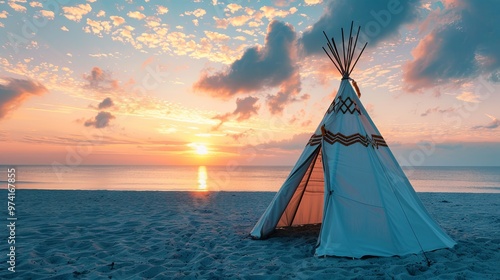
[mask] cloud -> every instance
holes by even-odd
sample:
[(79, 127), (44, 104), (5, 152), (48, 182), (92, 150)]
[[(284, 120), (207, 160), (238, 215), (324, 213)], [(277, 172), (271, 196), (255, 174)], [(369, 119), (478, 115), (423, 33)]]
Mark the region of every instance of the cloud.
[(91, 71), (90, 75), (84, 75), (84, 79), (88, 81), (90, 83), (85, 87), (89, 88), (98, 89), (105, 89), (103, 90), (111, 89), (115, 89), (119, 88), (118, 83), (118, 81), (111, 78), (111, 74), (110, 73), (105, 71), (98, 67), (94, 67)]
[(29, 5), (34, 8), (35, 7), (43, 8), (41, 7), (43, 7), (42, 3), (35, 1), (30, 1)]
[(45, 10), (41, 10), (37, 12), (37, 14), (42, 16), (50, 20), (53, 20), (55, 15), (53, 11)]
[(198, 18), (201, 17), (206, 14), (206, 11), (203, 9), (197, 9), (193, 11), (187, 11), (183, 14), (188, 15), (193, 15)]
[(23, 6), (16, 3), (16, 1), (9, 1), (8, 3), (11, 8), (18, 12), (26, 12), (27, 8)]
[(413, 60), (403, 66), (406, 89), (413, 92), (447, 83), (453, 83), (462, 82), (482, 74), (494, 75), (500, 71), (500, 33), (500, 21), (497, 12), (500, 8), (500, 2), (491, 0), (483, 1), (480, 6), (476, 2), (469, 0), (459, 0), (449, 2), (445, 9), (447, 13), (441, 16), (441, 22), (427, 35), (420, 42), (412, 52)]
[(242, 15), (233, 17), (227, 19), (229, 23), (230, 24), (236, 27), (241, 26), (242, 26), (251, 19), (252, 19), (252, 17), (248, 15)]
[(47, 93), (48, 91), (45, 86), (40, 83), (31, 80), (27, 80), (10, 78), (0, 79), (0, 119), (4, 118), (9, 112), (14, 110), (18, 108), (24, 101), (34, 95), (41, 95)]
[(226, 29), (227, 28), (229, 24), (229, 20), (225, 19), (222, 19), (215, 16), (213, 16), (213, 18), (216, 24), (216, 28)]
[(322, 0), (304, 0), (306, 6), (315, 5), (322, 3)]
[(250, 118), (252, 115), (257, 114), (258, 110), (261, 107), (257, 105), (256, 104), (259, 99), (256, 97), (248, 96), (248, 97), (240, 99), (239, 97), (236, 101), (236, 103), (237, 107), (233, 113), (237, 118), (235, 118), (239, 121), (242, 121)]
[(298, 96), (301, 90), (301, 85), (300, 76), (297, 71), (295, 75), (280, 85), (280, 90), (274, 95), (267, 95), (267, 105), (270, 111), (273, 115), (282, 113), (286, 105), (294, 102), (307, 100), (310, 96), (306, 94), (299, 97)]
[(472, 129), (495, 129), (500, 126), (500, 120), (490, 115), (486, 114), (492, 121), (489, 123), (485, 125), (480, 125), (472, 127)]
[(264, 16), (270, 20), (271, 20), (276, 17), (280, 17), (283, 18), (287, 16), (296, 12), (296, 8), (293, 7), (288, 10), (280, 10), (275, 8), (271, 6), (264, 6), (259, 9), (261, 11), (262, 11)]
[(309, 29), (304, 32), (300, 42), (306, 55), (324, 52), (321, 47), (326, 45), (323, 30), (330, 36), (335, 36), (337, 40), (340, 36), (339, 27), (344, 27), (344, 33), (350, 26), (352, 20), (356, 26), (361, 26), (361, 42), (369, 41), (369, 46), (374, 46), (382, 40), (397, 34), (399, 27), (403, 24), (411, 22), (417, 18), (420, 0), (400, 0), (378, 1), (352, 0), (339, 0), (329, 2), (324, 13), (318, 21)]
[(92, 30), (92, 33), (96, 34), (100, 37), (102, 37), (102, 32), (109, 33), (112, 27), (109, 21), (95, 21), (87, 17), (86, 21), (87, 25), (84, 29), (85, 33), (90, 33)]
[(232, 38), (229, 36), (221, 33), (205, 30), (207, 31), (204, 31), (205, 34), (210, 40), (218, 42), (222, 42), (230, 40)]
[(474, 103), (479, 103), (481, 100), (481, 96), (479, 95), (477, 95), (471, 92), (464, 92), (457, 96), (456, 95), (456, 99), (467, 102)]
[(204, 72), (201, 77), (193, 86), (195, 90), (204, 91), (215, 97), (226, 99), (237, 94), (252, 92), (273, 87), (278, 86), (294, 75), (297, 71), (294, 54), (294, 44), (296, 39), (296, 35), (292, 26), (279, 21), (272, 21), (269, 25), (264, 47), (257, 46), (247, 49), (240, 58), (232, 63), (226, 71), (220, 72), (210, 75)]
[(232, 13), (234, 14), (237, 11), (243, 8), (241, 7), (243, 6), (233, 3), (231, 3), (227, 5), (227, 9)]
[(104, 109), (114, 106), (114, 104), (111, 98), (108, 97), (103, 100), (103, 101), (98, 104), (98, 109)]
[(168, 13), (169, 9), (166, 7), (159, 5), (157, 7), (157, 13), (160, 14), (164, 14)]
[(239, 140), (246, 137), (250, 134), (255, 132), (255, 130), (253, 129), (248, 129), (244, 131), (239, 133), (228, 134), (226, 135), (232, 138), (236, 141), (239, 142)]
[(64, 16), (70, 20), (77, 22), (78, 22), (82, 19), (83, 15), (85, 15), (91, 11), (92, 9), (90, 5), (91, 4), (85, 3), (87, 4), (80, 4), (76, 6), (64, 7), (62, 8), (64, 13)]
[(123, 17), (117, 16), (110, 16), (110, 18), (113, 22), (114, 27), (115, 26), (118, 26), (124, 23), (125, 23), (125, 19)]
[(61, 145), (65, 146), (69, 145), (71, 146), (75, 145), (82, 146), (112, 145), (135, 144), (133, 145), (148, 144), (134, 140), (125, 139), (121, 139), (101, 134), (91, 135), (92, 137), (83, 140), (81, 135), (73, 134), (64, 135), (64, 136), (56, 135), (42, 136), (30, 135), (26, 135), (19, 140), (21, 142), (35, 144), (42, 144)]
[(302, 150), (309, 140), (312, 134), (310, 133), (302, 133), (300, 134), (296, 134), (291, 137), (293, 138), (277, 141), (271, 141), (257, 145), (256, 148), (261, 149), (270, 149), (293, 150)]
[(423, 117), (428, 115), (432, 113), (449, 113), (454, 112), (458, 109), (453, 107), (442, 109), (438, 106), (436, 107), (427, 109), (425, 112), (420, 115), (421, 116)]
[(138, 11), (130, 11), (126, 14), (131, 18), (135, 18), (133, 19), (141, 20), (145, 18), (146, 16), (140, 12)]
[(94, 119), (90, 119), (86, 121), (85, 120), (84, 126), (89, 127), (102, 128), (106, 127), (110, 125), (110, 121), (116, 117), (111, 114), (112, 113), (102, 111), (97, 114), (97, 115)]
[(219, 124), (212, 129), (214, 130), (218, 130), (222, 124), (230, 120), (231, 119), (236, 118), (237, 121), (241, 121), (249, 119), (253, 115), (257, 114), (260, 107), (257, 103), (260, 98), (250, 96), (243, 98), (237, 98), (236, 103), (236, 109), (231, 113), (222, 114), (214, 116), (213, 119), (221, 120)]

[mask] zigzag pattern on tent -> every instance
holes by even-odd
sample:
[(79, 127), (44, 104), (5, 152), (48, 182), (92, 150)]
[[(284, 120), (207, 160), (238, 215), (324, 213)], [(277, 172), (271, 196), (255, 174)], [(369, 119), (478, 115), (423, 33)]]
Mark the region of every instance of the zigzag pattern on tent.
[(382, 136), (372, 134), (370, 139), (369, 135), (364, 136), (358, 133), (351, 135), (347, 136), (340, 133), (333, 133), (325, 129), (324, 134), (316, 135), (317, 134), (312, 135), (310, 139), (307, 144), (311, 146), (317, 145), (321, 143), (321, 139), (323, 139), (330, 144), (339, 143), (345, 146), (348, 146), (356, 143), (360, 143), (367, 148), (370, 145), (375, 148), (379, 149), (379, 146), (388, 147), (387, 143), (385, 141)]
[(338, 96), (332, 103), (328, 109), (328, 114), (334, 111), (337, 113), (340, 111), (344, 114), (348, 112), (352, 115), (355, 111), (356, 112), (361, 116), (361, 112), (356, 103), (349, 97), (348, 97), (344, 100), (343, 101), (342, 96)]

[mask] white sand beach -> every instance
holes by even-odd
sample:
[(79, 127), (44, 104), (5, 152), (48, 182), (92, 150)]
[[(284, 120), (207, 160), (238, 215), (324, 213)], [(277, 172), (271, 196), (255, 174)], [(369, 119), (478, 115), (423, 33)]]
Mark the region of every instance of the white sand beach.
[[(273, 197), (275, 193), (237, 192), (160, 192), (92, 191), (61, 191), (19, 190), (17, 196), (18, 220), (16, 224), (16, 272), (9, 272), (4, 261), (0, 273), (1, 279), (234, 279), (496, 279), (500, 279), (500, 194), (436, 193), (418, 193), (424, 204), (433, 217), (458, 244), (451, 250), (445, 249), (426, 253), (432, 264), (428, 267), (422, 254), (397, 257), (354, 259), (332, 257), (318, 258), (313, 256), (319, 227), (309, 227), (278, 231), (273, 237), (265, 240), (251, 240), (248, 234)], [(0, 245), (4, 260), (9, 246), (4, 240)], [(2, 212), (4, 223), (6, 214)], [(5, 241), (8, 233), (4, 232)]]

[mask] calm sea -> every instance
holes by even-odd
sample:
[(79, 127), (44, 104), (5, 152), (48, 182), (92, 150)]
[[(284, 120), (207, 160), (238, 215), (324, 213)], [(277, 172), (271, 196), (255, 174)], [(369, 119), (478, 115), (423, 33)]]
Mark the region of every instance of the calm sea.
[[(89, 166), (67, 167), (39, 166), (16, 166), (17, 188), (22, 189), (111, 190), (138, 190), (181, 191), (203, 190), (218, 191), (277, 191), (290, 171), (292, 167), (246, 166), (236, 167), (231, 169), (224, 166)], [(403, 168), (408, 176), (415, 190), (419, 192), (467, 192), (500, 193), (500, 167), (417, 167), (413, 168)], [(0, 184), (6, 184), (8, 166), (0, 166)]]

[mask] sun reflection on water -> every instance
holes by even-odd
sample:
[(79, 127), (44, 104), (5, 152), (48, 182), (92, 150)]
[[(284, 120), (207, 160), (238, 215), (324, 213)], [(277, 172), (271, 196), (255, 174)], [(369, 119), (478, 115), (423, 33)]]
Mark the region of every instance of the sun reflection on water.
[(208, 178), (207, 174), (207, 170), (205, 166), (199, 166), (198, 171), (198, 190), (201, 191), (207, 191), (207, 178)]

